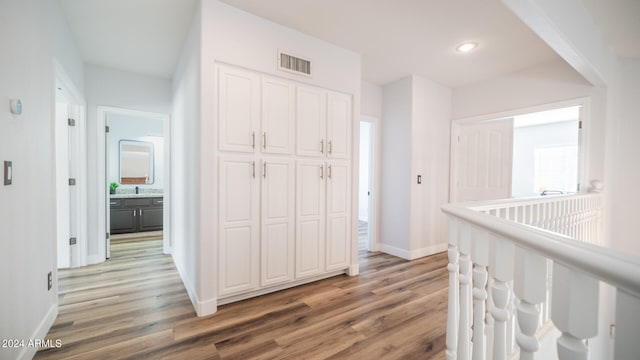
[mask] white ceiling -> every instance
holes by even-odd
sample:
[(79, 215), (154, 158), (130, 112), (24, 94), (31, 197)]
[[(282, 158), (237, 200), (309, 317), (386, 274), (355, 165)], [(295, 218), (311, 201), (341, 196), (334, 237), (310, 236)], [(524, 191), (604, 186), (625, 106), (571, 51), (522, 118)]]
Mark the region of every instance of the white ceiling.
[[(294, 29), (362, 54), (363, 78), (374, 83), (383, 84), (413, 73), (423, 75), (444, 85), (456, 87), (526, 68), (558, 58), (552, 50), (497, 0), (348, 0), (221, 0), (229, 4)], [(479, 42), (479, 47), (470, 54), (460, 54), (455, 51), (456, 45), (469, 40)]]
[(67, 19), (77, 45), (86, 62), (142, 74), (170, 78), (174, 70), (194, 13), (197, 0), (59, 0)]
[[(457, 87), (526, 68), (559, 58), (550, 48), (514, 16), (497, 0), (288, 0), (221, 0), (229, 4), (281, 24), (362, 54), (363, 78), (373, 83), (384, 84), (413, 73), (425, 76), (446, 86)], [(59, 0), (80, 50), (86, 62), (138, 73), (169, 78), (174, 70), (198, 0)], [(602, 28), (608, 39), (620, 55), (640, 58), (640, 0), (583, 0), (598, 26)], [(458, 54), (454, 47), (467, 39), (481, 44), (470, 54)]]
[(640, 1), (636, 0), (583, 0), (584, 5), (591, 14), (597, 26), (602, 29), (608, 41), (619, 55), (625, 57), (640, 59)]

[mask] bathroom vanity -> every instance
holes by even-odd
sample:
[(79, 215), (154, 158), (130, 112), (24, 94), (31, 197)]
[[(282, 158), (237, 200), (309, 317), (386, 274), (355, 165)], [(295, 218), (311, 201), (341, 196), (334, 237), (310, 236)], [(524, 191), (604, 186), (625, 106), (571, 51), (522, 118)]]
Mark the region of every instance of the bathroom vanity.
[(148, 193), (142, 194), (127, 194), (111, 195), (110, 200), (110, 221), (111, 225), (110, 230), (110, 234), (118, 234), (163, 230), (163, 197), (158, 194)]

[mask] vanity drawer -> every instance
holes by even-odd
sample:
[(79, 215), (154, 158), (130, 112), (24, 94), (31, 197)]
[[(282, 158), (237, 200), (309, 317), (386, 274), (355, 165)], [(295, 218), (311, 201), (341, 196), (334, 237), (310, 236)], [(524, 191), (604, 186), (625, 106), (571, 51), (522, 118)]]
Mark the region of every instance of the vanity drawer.
[(122, 207), (122, 199), (110, 199), (110, 207), (113, 208), (118, 208)]
[(150, 206), (151, 204), (151, 199), (149, 198), (127, 198), (125, 199), (124, 200), (124, 206), (127, 207), (131, 207)]

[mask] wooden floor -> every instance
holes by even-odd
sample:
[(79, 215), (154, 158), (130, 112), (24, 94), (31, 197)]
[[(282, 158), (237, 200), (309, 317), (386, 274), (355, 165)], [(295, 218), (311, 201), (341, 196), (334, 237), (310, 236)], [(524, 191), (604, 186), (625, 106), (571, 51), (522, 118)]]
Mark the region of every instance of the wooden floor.
[(386, 254), (361, 252), (360, 275), (354, 277), (340, 276), (287, 290), (219, 307), (215, 315), (197, 318), (170, 257), (162, 254), (162, 240), (146, 240), (112, 244), (112, 257), (106, 263), (60, 272), (60, 312), (46, 339), (61, 339), (62, 347), (58, 349), (43, 349), (36, 354), (37, 359), (314, 359), (444, 359), (447, 295), (446, 253), (409, 262)]

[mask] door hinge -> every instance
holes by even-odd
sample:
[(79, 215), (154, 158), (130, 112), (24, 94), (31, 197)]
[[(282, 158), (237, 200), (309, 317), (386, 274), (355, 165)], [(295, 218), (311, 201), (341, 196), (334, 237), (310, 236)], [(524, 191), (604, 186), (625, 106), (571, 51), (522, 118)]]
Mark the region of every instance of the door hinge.
[(578, 128), (581, 129), (582, 129), (582, 121), (579, 121)]
[(69, 186), (75, 186), (76, 184), (76, 179), (74, 178), (69, 178), (69, 182), (68, 180)]
[(110, 130), (109, 126), (105, 126), (105, 133), (109, 133), (110, 131)]
[(76, 245), (77, 241), (77, 238), (75, 237), (71, 237), (69, 240), (69, 244), (72, 245)]
[(580, 192), (580, 189), (581, 187), (579, 182), (577, 185), (577, 191)]
[(68, 119), (68, 126), (71, 126), (72, 127), (76, 125), (76, 123), (75, 119), (69, 118)]
[(457, 136), (457, 141), (459, 144), (460, 140), (460, 136)]
[(109, 239), (110, 237), (110, 233), (108, 232), (106, 232), (106, 239)]

